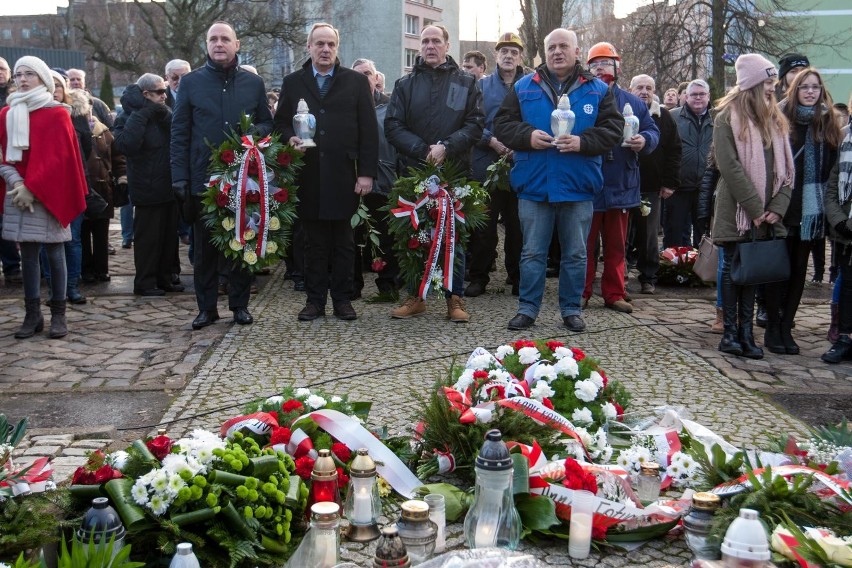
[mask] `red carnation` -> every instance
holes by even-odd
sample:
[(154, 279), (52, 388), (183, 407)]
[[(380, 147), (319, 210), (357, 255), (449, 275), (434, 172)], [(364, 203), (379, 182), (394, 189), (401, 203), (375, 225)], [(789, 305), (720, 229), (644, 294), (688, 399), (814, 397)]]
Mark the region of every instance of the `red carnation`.
[(515, 351), (519, 351), (521, 349), (525, 347), (535, 347), (535, 343), (533, 341), (527, 340), (517, 340), (513, 345)]
[(257, 191), (253, 191), (251, 192), (247, 192), (246, 197), (246, 201), (249, 203), (259, 203), (261, 199), (260, 193)]
[(283, 167), (286, 167), (290, 165), (292, 161), (292, 158), (288, 152), (282, 152), (277, 155), (276, 160), (279, 165)]
[(346, 463), (350, 460), (351, 456), (351, 452), (348, 447), (344, 444), (340, 443), (334, 443), (331, 447), (331, 451), (340, 462)]
[(623, 418), (624, 410), (622, 406), (617, 402), (615, 400), (611, 400), (611, 402), (615, 408), (617, 414), (617, 418), (620, 422)]
[(216, 196), (216, 203), (218, 207), (224, 207), (228, 206), (229, 202), (229, 194), (226, 192), (218, 192)]
[(296, 411), (304, 412), (304, 406), (302, 402), (295, 399), (291, 399), (283, 403), (282, 407), (283, 413), (288, 413)]
[(341, 467), (337, 467), (338, 481), (338, 489), (344, 489), (349, 482), (349, 478)]
[(545, 344), (549, 350), (554, 351), (558, 348), (560, 347), (564, 347), (564, 343), (557, 341), (553, 340), (555, 341), (549, 341)]
[(291, 429), (284, 427), (276, 427), (278, 428), (273, 428), (270, 440), (270, 445), (282, 444), (286, 445), (290, 441), (292, 434)]
[(476, 379), (487, 379), (489, 375), (487, 371), (482, 370), (478, 370), (473, 373), (473, 378)]
[(279, 203), (286, 203), (289, 199), (289, 194), (287, 189), (282, 187), (276, 192), (272, 196), (275, 201)]
[(307, 456), (303, 456), (295, 460), (295, 473), (305, 481), (310, 480), (315, 461)]
[(277, 424), (281, 424), (279, 423), (278, 412), (276, 411), (268, 411), (267, 414), (268, 414), (275, 420)]
[(565, 478), (562, 485), (570, 489), (583, 489), (591, 492), (597, 494), (597, 481), (594, 475), (583, 470), (582, 466), (578, 462), (572, 458), (567, 458), (564, 463), (565, 471)]
[(221, 152), (220, 157), (221, 161), (227, 164), (232, 164), (235, 160), (235, 154), (233, 150), (225, 150)]
[(420, 243), (417, 237), (411, 237), (408, 241), (407, 245), (409, 249), (415, 250), (420, 247)]
[(573, 352), (573, 358), (578, 362), (584, 359), (586, 356), (584, 352), (578, 348), (573, 347), (569, 349)]
[(385, 269), (387, 265), (386, 261), (380, 257), (374, 259), (371, 264), (371, 268), (373, 272), (380, 272)]
[(598, 369), (597, 371), (601, 377), (603, 382), (603, 386), (605, 389), (608, 383), (608, 379), (604, 372), (602, 370)]
[(81, 466), (76, 469), (72, 477), (71, 485), (91, 485), (96, 483), (94, 477), (94, 473)]
[(149, 450), (158, 460), (162, 461), (170, 452), (174, 443), (171, 439), (164, 435), (161, 435), (146, 442), (146, 445)]

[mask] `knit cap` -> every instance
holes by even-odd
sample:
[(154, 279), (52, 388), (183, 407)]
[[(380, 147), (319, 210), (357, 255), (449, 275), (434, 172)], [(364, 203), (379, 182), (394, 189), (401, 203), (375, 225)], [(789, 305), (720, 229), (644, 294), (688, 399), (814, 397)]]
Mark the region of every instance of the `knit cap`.
[(783, 80), (784, 76), (793, 69), (799, 67), (809, 67), (810, 65), (809, 59), (804, 55), (796, 53), (792, 53), (787, 55), (786, 55), (779, 60), (779, 80)]
[(760, 84), (767, 79), (776, 79), (778, 75), (775, 65), (767, 59), (761, 55), (752, 53), (739, 56), (736, 61), (735, 66), (737, 81), (736, 85), (742, 91), (748, 90)]
[(44, 61), (34, 56), (26, 56), (19, 58), (15, 64), (15, 73), (22, 66), (30, 68), (37, 74), (44, 85), (51, 94), (53, 94), (55, 89), (53, 80), (53, 76), (50, 69)]

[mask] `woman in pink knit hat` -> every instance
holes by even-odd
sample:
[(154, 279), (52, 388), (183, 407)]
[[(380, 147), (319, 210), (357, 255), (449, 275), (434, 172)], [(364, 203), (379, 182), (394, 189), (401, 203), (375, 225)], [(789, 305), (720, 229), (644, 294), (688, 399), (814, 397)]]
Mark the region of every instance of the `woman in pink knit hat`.
[[(770, 61), (758, 54), (744, 54), (736, 60), (737, 84), (718, 102), (714, 131), (715, 158), (721, 176), (717, 188), (712, 232), (715, 244), (725, 249), (720, 286), (722, 295), (724, 334), (719, 346), (719, 351), (755, 359), (763, 358), (763, 350), (755, 345), (752, 326), (755, 292), (755, 286), (735, 285), (731, 278), (731, 265), (737, 243), (752, 239), (752, 229), (756, 230), (758, 239), (770, 238), (771, 227), (776, 237), (786, 237), (786, 232), (781, 221), (789, 205), (794, 174), (793, 160), (788, 137), (789, 127), (786, 119), (775, 104), (774, 93), (778, 75), (777, 69)], [(777, 313), (781, 298), (767, 287), (766, 308)]]

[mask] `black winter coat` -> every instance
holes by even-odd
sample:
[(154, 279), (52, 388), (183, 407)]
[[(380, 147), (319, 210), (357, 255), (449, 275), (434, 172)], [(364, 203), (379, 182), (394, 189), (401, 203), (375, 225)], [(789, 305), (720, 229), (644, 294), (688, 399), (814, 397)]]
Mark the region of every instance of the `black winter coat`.
[(168, 107), (154, 103), (144, 97), (140, 88), (133, 83), (127, 87), (121, 98), (123, 113), (115, 120), (114, 131), (114, 147), (126, 157), (128, 188), (131, 204), (139, 206), (149, 206), (165, 204), (174, 201), (172, 189), (170, 165), (170, 131), (172, 120), (172, 114)]
[(682, 155), (680, 167), (680, 191), (694, 191), (698, 189), (706, 166), (707, 157), (713, 140), (713, 118), (709, 111), (701, 118), (697, 117), (688, 107), (684, 106), (672, 110), (671, 114), (677, 124), (682, 143)]
[(446, 147), (446, 158), (460, 164), (466, 171), (470, 166), (470, 150), (480, 140), (484, 126), (481, 92), (473, 76), (461, 70), (449, 55), (446, 62), (435, 68), (428, 65), (419, 57), (412, 72), (396, 81), (385, 119), (384, 128), (387, 139), (399, 152), (403, 175), (407, 175), (408, 166), (420, 167), (428, 154), (431, 146), (440, 142)]
[(282, 142), (287, 142), (295, 133), (292, 123), (300, 99), (304, 99), (316, 120), (316, 132), (313, 138), (318, 147), (307, 149), (304, 156), (304, 166), (300, 169), (297, 180), (299, 201), (299, 218), (310, 220), (349, 220), (357, 208), (358, 198), (355, 192), (356, 176), (368, 176), (375, 179), (378, 172), (378, 129), (372, 93), (366, 76), (335, 64), (327, 94), (321, 99), (310, 58), (302, 68), (284, 78), (274, 122), (275, 131), (281, 133)]
[(211, 153), (208, 143), (218, 147), (232, 130), (238, 131), (243, 115), (251, 115), (254, 127), (251, 133), (263, 137), (272, 131), (272, 117), (268, 107), (264, 83), (260, 77), (240, 68), (238, 64), (225, 68), (208, 59), (206, 65), (181, 77), (180, 94), (174, 109), (171, 137), (171, 174), (174, 183), (187, 182), (190, 194), (197, 195), (205, 192)]
[(717, 167), (712, 150), (708, 157), (707, 164), (699, 189), (697, 205), (697, 222), (705, 227), (709, 227), (709, 223), (714, 211), (716, 187), (720, 177), (720, 173)]
[(677, 126), (669, 111), (655, 102), (649, 110), (652, 118), (660, 131), (659, 145), (649, 154), (639, 154), (641, 193), (658, 193), (663, 186), (676, 191), (680, 184), (679, 172), (682, 152), (682, 144)]

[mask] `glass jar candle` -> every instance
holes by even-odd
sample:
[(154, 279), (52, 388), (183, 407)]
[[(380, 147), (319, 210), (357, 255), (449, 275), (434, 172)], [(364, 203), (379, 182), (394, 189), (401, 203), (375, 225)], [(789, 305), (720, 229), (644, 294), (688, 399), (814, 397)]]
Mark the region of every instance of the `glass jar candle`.
[(429, 519), (429, 507), (426, 502), (418, 500), (408, 500), (401, 505), (401, 516), (397, 523), (398, 533), (408, 553), (412, 565), (418, 564), (428, 559), (434, 552), (438, 529), (437, 525)]
[(639, 476), (637, 478), (637, 495), (643, 503), (651, 502), (655, 500), (659, 497), (661, 489), (661, 477), (659, 472), (660, 466), (654, 462), (646, 462), (641, 465)]
[(683, 524), (685, 531), (685, 540), (688, 547), (693, 553), (695, 559), (704, 560), (716, 560), (720, 558), (719, 542), (714, 545), (708, 544), (707, 539), (710, 533), (710, 529), (716, 511), (720, 505), (720, 497), (714, 494), (704, 492), (694, 493), (689, 513), (683, 518)]

